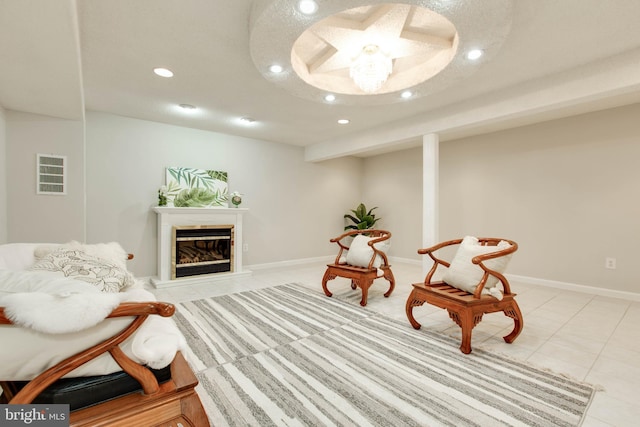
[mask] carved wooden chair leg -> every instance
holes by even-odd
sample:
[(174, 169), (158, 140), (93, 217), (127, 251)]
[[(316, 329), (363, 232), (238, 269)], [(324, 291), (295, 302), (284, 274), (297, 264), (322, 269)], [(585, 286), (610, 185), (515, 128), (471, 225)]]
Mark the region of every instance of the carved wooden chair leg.
[(392, 272), (390, 268), (384, 268), (383, 271), (384, 271), (384, 275), (383, 276), (390, 284), (388, 291), (384, 294), (384, 297), (389, 297), (393, 291), (395, 287), (395, 279)]
[(482, 320), (483, 313), (474, 313), (468, 309), (464, 309), (457, 311), (453, 311), (448, 309), (449, 317), (460, 326), (462, 334), (462, 340), (460, 350), (465, 354), (472, 353), (471, 345), (472, 329)]
[(523, 328), (523, 317), (518, 305), (514, 299), (509, 307), (505, 308), (504, 312), (505, 316), (512, 318), (514, 321), (514, 328), (511, 333), (510, 333), (502, 338), (508, 343), (511, 343), (518, 337), (521, 332)]
[(333, 280), (336, 276), (337, 275), (331, 273), (329, 268), (327, 269), (323, 277), (322, 282), (322, 286), (323, 290), (326, 295), (326, 296), (331, 297), (332, 293), (328, 290), (327, 285), (328, 280)]
[(417, 306), (422, 306), (424, 303), (424, 301), (415, 297), (415, 291), (412, 292), (408, 299), (406, 305), (406, 314), (408, 319), (410, 323), (414, 329), (420, 329), (421, 325), (420, 323), (416, 321), (413, 315), (413, 308)]
[(362, 279), (356, 282), (361, 289), (362, 291), (362, 297), (360, 303), (363, 307), (367, 305), (368, 292), (369, 288), (373, 283), (373, 279)]

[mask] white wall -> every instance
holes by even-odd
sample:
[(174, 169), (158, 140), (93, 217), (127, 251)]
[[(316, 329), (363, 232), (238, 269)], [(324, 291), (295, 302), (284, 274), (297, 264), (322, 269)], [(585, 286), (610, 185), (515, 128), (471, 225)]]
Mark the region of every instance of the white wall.
[(422, 227), (422, 148), (415, 148), (372, 157), (364, 159), (364, 170), (362, 178), (363, 186), (363, 200), (368, 208), (379, 206), (374, 212), (381, 219), (375, 226), (392, 232), (390, 256), (416, 260), (420, 260), (417, 250), (421, 247)]
[[(250, 209), (245, 222), (246, 240), (250, 248), (244, 259), (247, 266), (334, 254), (328, 239), (343, 231), (343, 214), (363, 200), (369, 207), (377, 206), (382, 226), (394, 233), (391, 256), (418, 259), (414, 251), (420, 246), (421, 202), (421, 148), (417, 148), (364, 159), (346, 158), (318, 163), (304, 163), (302, 148), (91, 112), (87, 116), (87, 242), (118, 241), (137, 255), (130, 266), (137, 276), (156, 274), (156, 219), (150, 208), (157, 204), (156, 191), (163, 182), (165, 166), (187, 166), (228, 170), (231, 189), (245, 193), (243, 206)], [(628, 106), (440, 144), (440, 240), (471, 234), (512, 238), (521, 245), (508, 271), (512, 274), (638, 293), (639, 273), (632, 267), (639, 254), (635, 241), (640, 234), (640, 204), (637, 190), (640, 174), (636, 164), (640, 154), (640, 104)], [(82, 167), (82, 123), (6, 111), (6, 118), (7, 241), (63, 241), (81, 238), (84, 226), (83, 199), (76, 196), (83, 185)], [(70, 196), (35, 196), (35, 153), (68, 154), (71, 163)], [(617, 258), (617, 270), (604, 269), (605, 257)]]
[(244, 194), (242, 207), (250, 208), (244, 219), (244, 241), (249, 244), (249, 251), (243, 255), (245, 266), (335, 254), (334, 249), (328, 241), (342, 232), (344, 214), (361, 196), (362, 159), (346, 158), (316, 164), (304, 162), (302, 148), (293, 146), (168, 125), (89, 111), (87, 115), (87, 242), (118, 241), (129, 251), (136, 254), (129, 267), (139, 276), (152, 276), (156, 274), (156, 215), (150, 209), (157, 204), (157, 190), (165, 181), (165, 167), (180, 166), (228, 171), (230, 191), (239, 191)]
[(5, 111), (0, 105), (0, 244), (7, 242), (7, 197), (6, 180), (7, 176), (6, 171), (6, 122)]
[[(84, 126), (82, 122), (13, 111), (6, 111), (6, 157), (7, 209), (7, 242), (57, 242), (73, 240), (84, 240)], [(67, 156), (67, 195), (36, 195), (36, 153), (54, 154)]]
[[(511, 238), (519, 243), (520, 248), (511, 261), (508, 273), (537, 278), (631, 292), (640, 292), (640, 270), (635, 269), (640, 253), (637, 241), (640, 236), (640, 169), (637, 164), (640, 157), (640, 104), (628, 106), (479, 136), (440, 143), (440, 238), (446, 240), (468, 234)], [(604, 269), (606, 257), (617, 258), (617, 270)]]

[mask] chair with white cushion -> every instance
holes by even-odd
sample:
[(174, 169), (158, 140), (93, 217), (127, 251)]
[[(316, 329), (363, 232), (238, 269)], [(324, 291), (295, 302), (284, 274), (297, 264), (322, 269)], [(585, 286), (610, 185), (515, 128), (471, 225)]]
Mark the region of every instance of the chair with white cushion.
[(187, 341), (171, 318), (176, 308), (171, 304), (157, 301), (126, 268), (126, 260), (133, 258), (117, 243), (87, 245), (76, 242), (64, 244), (14, 243), (0, 246), (0, 404), (69, 404), (69, 425), (74, 427), (121, 426), (210, 426), (209, 421), (195, 389), (199, 381), (183, 356)]
[[(413, 317), (413, 308), (428, 303), (447, 310), (451, 319), (461, 327), (462, 333), (461, 351), (466, 354), (471, 353), (471, 340), (472, 330), (481, 320), (485, 313), (501, 312), (514, 320), (514, 329), (502, 339), (511, 344), (519, 335), (523, 327), (523, 318), (508, 281), (503, 274), (512, 255), (518, 248), (517, 243), (511, 240), (495, 238), (479, 238), (468, 236), (463, 239), (450, 240), (436, 245), (430, 248), (417, 250), (419, 254), (428, 255), (434, 262), (423, 283), (413, 284), (413, 289), (406, 302), (406, 313), (409, 321), (416, 330), (422, 326)], [(450, 263), (433, 254), (439, 249), (457, 246), (457, 252)], [(439, 266), (446, 268), (441, 280), (432, 280)], [(498, 286), (499, 282), (502, 286), (502, 291)]]
[(332, 294), (327, 287), (327, 282), (337, 277), (350, 278), (352, 290), (359, 286), (362, 291), (361, 306), (366, 306), (369, 288), (377, 278), (385, 278), (390, 284), (388, 291), (383, 295), (386, 297), (390, 296), (395, 286), (395, 280), (389, 264), (386, 253), (389, 247), (390, 232), (383, 230), (366, 229), (349, 231), (329, 241), (338, 244), (339, 250), (333, 264), (329, 264), (322, 280), (322, 286), (326, 295), (331, 298)]

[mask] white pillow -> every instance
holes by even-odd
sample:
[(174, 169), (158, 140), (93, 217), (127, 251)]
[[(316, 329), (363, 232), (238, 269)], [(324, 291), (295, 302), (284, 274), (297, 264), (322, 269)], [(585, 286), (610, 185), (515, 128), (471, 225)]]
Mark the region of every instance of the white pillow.
[(91, 255), (82, 250), (70, 249), (65, 247), (61, 247), (37, 261), (29, 270), (41, 270), (55, 272), (61, 275), (84, 281), (94, 285), (100, 290), (104, 292), (119, 292), (131, 286), (135, 285), (135, 280), (131, 273), (117, 263)]
[(38, 259), (41, 259), (59, 248), (63, 248), (83, 251), (88, 254), (111, 262), (126, 270), (126, 262), (128, 259), (128, 253), (123, 249), (119, 243), (115, 242), (92, 244), (83, 244), (77, 241), (71, 241), (62, 245), (41, 245), (36, 248), (33, 255)]
[[(368, 267), (374, 253), (373, 249), (368, 245), (369, 241), (377, 238), (373, 237), (370, 237), (360, 234), (353, 239), (346, 256), (346, 263), (350, 265), (362, 267)], [(375, 244), (376, 249), (386, 254), (390, 247), (389, 239)], [(379, 268), (382, 263), (382, 257), (378, 254), (372, 265), (373, 268)]]
[[(461, 243), (449, 267), (443, 276), (443, 281), (452, 286), (470, 293), (474, 293), (478, 284), (482, 278), (484, 271), (479, 265), (473, 264), (471, 260), (476, 256), (498, 251), (510, 247), (509, 243), (505, 241), (500, 241), (497, 246), (482, 246), (476, 237), (470, 236), (466, 236)], [(488, 260), (483, 262), (486, 267), (500, 273), (504, 273), (512, 255), (509, 255)], [(488, 290), (496, 286), (498, 282), (498, 278), (490, 274), (486, 283), (484, 289)]]

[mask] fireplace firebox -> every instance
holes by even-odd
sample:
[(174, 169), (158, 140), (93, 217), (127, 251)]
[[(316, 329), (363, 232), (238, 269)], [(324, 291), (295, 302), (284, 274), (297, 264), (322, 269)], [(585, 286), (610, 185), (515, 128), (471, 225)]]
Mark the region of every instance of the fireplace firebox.
[(172, 279), (233, 271), (234, 245), (234, 225), (195, 225), (191, 226), (172, 226), (172, 258), (171, 275)]

